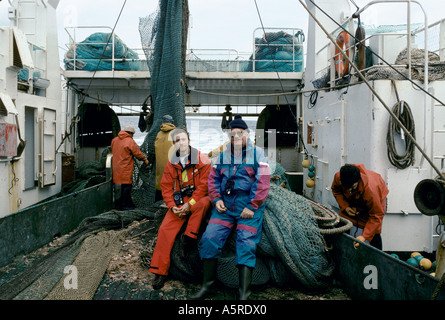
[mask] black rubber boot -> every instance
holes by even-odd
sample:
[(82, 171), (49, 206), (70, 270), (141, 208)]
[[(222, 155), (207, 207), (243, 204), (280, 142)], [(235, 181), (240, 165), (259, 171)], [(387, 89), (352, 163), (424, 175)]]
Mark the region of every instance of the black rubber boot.
[(240, 265), (239, 268), (239, 292), (238, 290), (239, 296), (239, 300), (247, 300), (251, 293), (250, 288), (252, 277), (253, 268), (248, 267), (244, 265)]
[(217, 264), (218, 260), (216, 259), (204, 259), (203, 262), (203, 281), (201, 289), (195, 294), (189, 297), (192, 300), (200, 300), (207, 296), (208, 293), (210, 293), (214, 283), (215, 283), (216, 278)]

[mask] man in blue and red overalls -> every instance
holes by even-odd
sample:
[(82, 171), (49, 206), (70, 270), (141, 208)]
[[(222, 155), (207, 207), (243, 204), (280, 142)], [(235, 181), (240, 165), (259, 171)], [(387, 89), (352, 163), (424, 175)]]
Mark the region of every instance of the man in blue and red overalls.
[(200, 248), (200, 256), (203, 261), (203, 281), (202, 288), (191, 299), (203, 299), (210, 290), (216, 278), (217, 262), (222, 253), (222, 249), (232, 229), (236, 227), (237, 236), (236, 243), (236, 265), (239, 270), (239, 300), (245, 300), (249, 297), (252, 274), (256, 261), (256, 249), (261, 237), (263, 213), (270, 186), (270, 172), (266, 157), (263, 150), (253, 144), (249, 137), (248, 126), (239, 114), (229, 125), (229, 135), (231, 140), (227, 145), (227, 149), (220, 154), (216, 163), (209, 175), (208, 185), (209, 195), (214, 206), (209, 223), (201, 239)]

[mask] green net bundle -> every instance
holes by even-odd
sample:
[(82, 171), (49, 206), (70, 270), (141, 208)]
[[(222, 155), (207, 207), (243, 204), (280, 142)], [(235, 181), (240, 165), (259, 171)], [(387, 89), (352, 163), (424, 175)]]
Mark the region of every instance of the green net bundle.
[[(162, 116), (167, 114), (172, 116), (177, 127), (186, 125), (184, 104), (185, 86), (185, 53), (186, 43), (184, 35), (188, 27), (188, 11), (184, 9), (182, 0), (160, 0), (157, 11), (148, 16), (140, 19), (139, 30), (143, 47), (151, 77), (151, 83), (150, 92), (152, 104), (151, 109), (153, 113), (153, 122), (141, 147), (141, 151), (147, 155), (150, 162), (154, 164), (155, 154), (154, 143), (162, 122)], [(155, 167), (150, 170), (140, 170), (141, 164), (135, 165), (133, 196), (135, 204), (139, 207), (146, 207), (154, 203)]]

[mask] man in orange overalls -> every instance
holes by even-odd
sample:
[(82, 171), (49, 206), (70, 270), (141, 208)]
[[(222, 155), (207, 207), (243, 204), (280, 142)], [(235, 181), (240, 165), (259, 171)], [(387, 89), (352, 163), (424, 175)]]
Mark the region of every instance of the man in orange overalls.
[[(382, 246), (381, 234), (383, 219), (386, 209), (386, 197), (389, 192), (385, 182), (379, 174), (365, 168), (364, 164), (348, 164), (341, 167), (340, 171), (335, 174), (331, 189), (340, 207), (340, 216), (344, 217), (352, 222), (354, 226), (351, 233), (358, 240), (362, 242), (368, 241), (373, 246), (381, 250)], [(355, 243), (356, 247), (360, 244)]]
[(164, 173), (161, 182), (162, 195), (166, 205), (169, 208), (159, 229), (157, 241), (151, 260), (149, 271), (156, 275), (152, 283), (154, 289), (161, 289), (167, 279), (168, 272), (170, 265), (170, 254), (177, 235), (188, 217), (187, 227), (182, 237), (182, 252), (186, 254), (189, 249), (193, 246), (197, 246), (197, 239), (200, 227), (211, 204), (208, 194), (207, 180), (211, 169), (211, 164), (209, 158), (196, 149), (190, 146), (190, 142), (188, 134), (183, 128), (177, 128), (172, 131), (171, 136), (173, 140), (176, 151), (165, 167)]
[(139, 160), (144, 161), (147, 166), (149, 162), (140, 150), (133, 137), (135, 130), (132, 126), (127, 126), (117, 134), (119, 135), (113, 139), (111, 143), (111, 148), (113, 156), (112, 161), (112, 166), (113, 182), (117, 184), (121, 184), (121, 196), (116, 205), (117, 208), (123, 210), (130, 210), (136, 208), (131, 198), (133, 175), (134, 161), (133, 157), (135, 157)]

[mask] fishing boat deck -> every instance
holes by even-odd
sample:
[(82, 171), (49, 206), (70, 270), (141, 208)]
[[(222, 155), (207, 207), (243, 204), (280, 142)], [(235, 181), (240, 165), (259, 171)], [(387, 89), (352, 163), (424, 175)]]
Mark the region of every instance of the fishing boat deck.
[[(158, 290), (151, 289), (149, 285), (145, 285), (121, 280), (115, 281), (106, 276), (103, 280), (94, 297), (94, 300), (188, 300), (189, 296), (197, 292), (200, 288), (199, 284), (183, 283), (176, 280), (171, 280), (166, 284), (166, 288)], [(262, 286), (258, 288), (254, 288), (249, 300), (351, 300), (340, 288), (334, 287), (322, 293), (307, 293), (291, 288), (279, 288), (271, 286)], [(208, 300), (237, 300), (237, 290), (225, 287), (219, 283), (216, 288), (214, 296), (209, 296)]]
[[(152, 288), (151, 281), (154, 275), (148, 272), (148, 268), (145, 262), (142, 246), (151, 240), (156, 236), (157, 229), (154, 229), (137, 240), (127, 240), (118, 255), (113, 258), (108, 269), (99, 286), (94, 297), (95, 300), (186, 300), (200, 289), (200, 283), (194, 282), (186, 282), (171, 278), (167, 281), (162, 289), (156, 290)], [(311, 292), (306, 289), (292, 286), (284, 287), (279, 287), (269, 284), (258, 286), (253, 286), (250, 300), (348, 300), (350, 299), (339, 287), (335, 286), (330, 287), (323, 291)], [(237, 289), (230, 288), (219, 282), (218, 281), (214, 294), (208, 297), (209, 300), (237, 300)]]
[[(170, 277), (162, 289), (156, 290), (150, 285), (154, 275), (148, 272), (147, 261), (151, 256), (150, 249), (156, 238), (159, 221), (146, 219), (127, 226), (130, 236), (126, 238), (119, 252), (113, 256), (94, 295), (92, 300), (188, 300), (190, 296), (198, 291), (201, 283), (181, 281)], [(336, 283), (322, 291), (311, 291), (291, 285), (283, 287), (270, 284), (252, 286), (252, 294), (249, 300), (351, 300)], [(54, 239), (51, 243), (27, 255), (18, 256), (13, 262), (4, 267), (0, 268), (0, 286), (5, 283), (20, 276), (29, 268), (52, 250), (63, 244), (71, 233)], [(208, 297), (208, 300), (237, 300), (237, 289), (229, 288), (218, 281), (214, 295)]]

